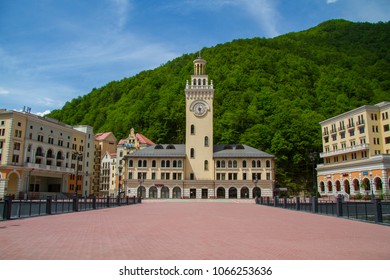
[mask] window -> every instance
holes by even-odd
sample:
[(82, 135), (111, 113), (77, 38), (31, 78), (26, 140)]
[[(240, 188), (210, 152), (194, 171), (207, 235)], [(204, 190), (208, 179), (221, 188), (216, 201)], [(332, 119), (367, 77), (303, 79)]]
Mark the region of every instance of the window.
[(223, 159), (221, 162), (221, 168), (225, 168), (226, 167), (225, 162)]
[(247, 162), (244, 160), (243, 159), (242, 166), (244, 168), (248, 167), (247, 166)]
[(154, 167), (155, 169), (156, 165), (156, 160), (152, 160), (152, 167)]
[(230, 159), (228, 162), (228, 168), (232, 168), (232, 161)]
[(237, 162), (235, 159), (233, 162), (233, 168), (237, 168), (238, 166)]
[(384, 125), (383, 128), (384, 132), (390, 131), (390, 125), (388, 124)]
[(247, 180), (247, 173), (243, 173), (242, 175), (242, 179), (245, 180)]
[(170, 166), (170, 161), (168, 159), (166, 162), (166, 167), (169, 168)]
[(161, 168), (165, 168), (165, 160), (161, 160), (160, 166)]
[(271, 163), (270, 160), (267, 160), (266, 163), (266, 167), (269, 168), (271, 167)]
[(266, 180), (271, 180), (271, 174), (270, 173), (266, 173)]
[(208, 160), (205, 160), (204, 163), (204, 169), (205, 171), (209, 170), (209, 167)]
[(182, 168), (182, 161), (180, 159), (178, 162), (178, 168)]
[(205, 136), (204, 141), (204, 146), (207, 147), (209, 146), (209, 141), (208, 136)]
[(128, 179), (131, 180), (133, 178), (132, 173), (133, 172), (128, 172)]
[(191, 125), (191, 135), (195, 135), (195, 126), (193, 125)]
[(131, 168), (133, 167), (133, 160), (129, 160), (129, 162), (128, 167)]
[(190, 157), (193, 158), (195, 157), (195, 152), (194, 148), (191, 148), (190, 153)]

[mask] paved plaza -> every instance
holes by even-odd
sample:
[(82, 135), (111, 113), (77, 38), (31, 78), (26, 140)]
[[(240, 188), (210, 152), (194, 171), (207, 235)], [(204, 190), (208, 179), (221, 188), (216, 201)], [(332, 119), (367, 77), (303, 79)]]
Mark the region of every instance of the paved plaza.
[(338, 218), (257, 205), (251, 200), (146, 200), (141, 204), (83, 212), (30, 218), (0, 222), (0, 258), (4, 260), (106, 260), (124, 259), (129, 260), (153, 260), (157, 259), (170, 260), (248, 260), (252, 259), (273, 260), (339, 260), (366, 260), (390, 260), (390, 227)]

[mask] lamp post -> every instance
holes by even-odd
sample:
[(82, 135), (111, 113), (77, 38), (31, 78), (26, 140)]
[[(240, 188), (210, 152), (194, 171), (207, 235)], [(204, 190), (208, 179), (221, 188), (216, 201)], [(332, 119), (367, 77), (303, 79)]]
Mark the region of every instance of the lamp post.
[(311, 161), (312, 161), (313, 166), (312, 170), (313, 168), (313, 196), (317, 196), (317, 188), (316, 183), (317, 181), (315, 175), (315, 165), (317, 157), (317, 152), (311, 152), (309, 155)]
[[(253, 182), (255, 185), (255, 189), (257, 189), (257, 186), (258, 180), (256, 172), (253, 177)], [(261, 196), (261, 189), (260, 191), (260, 198)], [(257, 198), (257, 195), (256, 196)]]
[(73, 154), (74, 157), (76, 157), (76, 175), (75, 190), (74, 197), (77, 197), (78, 185), (78, 178), (79, 164), (79, 160), (82, 160), (82, 153), (80, 153), (76, 151), (74, 151)]
[(120, 165), (118, 168), (118, 173), (119, 171), (118, 178), (119, 181), (118, 186), (118, 199), (120, 199), (121, 193), (122, 193), (121, 188), (122, 170), (124, 168)]
[(373, 190), (374, 187), (373, 182), (373, 175), (371, 171), (370, 173), (370, 179), (371, 195), (371, 200), (373, 201), (375, 200), (375, 196)]
[(138, 180), (139, 184), (138, 193), (138, 197), (142, 197), (142, 185), (144, 181), (144, 180), (141, 176)]

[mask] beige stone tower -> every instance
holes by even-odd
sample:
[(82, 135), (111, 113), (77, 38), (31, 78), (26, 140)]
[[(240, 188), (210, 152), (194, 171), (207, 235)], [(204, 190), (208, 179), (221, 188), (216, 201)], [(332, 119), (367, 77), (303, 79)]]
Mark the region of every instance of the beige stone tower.
[(186, 98), (186, 169), (185, 180), (214, 180), (213, 145), (213, 104), (214, 92), (212, 80), (209, 85), (208, 76), (206, 73), (206, 60), (202, 59), (200, 53), (198, 58), (194, 60), (194, 73), (191, 77), (190, 84), (187, 80), (185, 92)]

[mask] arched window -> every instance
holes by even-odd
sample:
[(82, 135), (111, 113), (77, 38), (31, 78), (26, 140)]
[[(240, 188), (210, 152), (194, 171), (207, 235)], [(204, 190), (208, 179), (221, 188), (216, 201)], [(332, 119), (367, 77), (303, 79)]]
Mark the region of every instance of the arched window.
[(152, 160), (152, 167), (156, 167), (156, 160)]
[(182, 161), (180, 159), (178, 162), (178, 168), (182, 168)]
[(206, 170), (206, 172), (209, 168), (208, 164), (208, 160), (205, 160), (204, 163), (204, 170)]
[(219, 168), (221, 167), (221, 162), (218, 160), (216, 163), (216, 167)]
[(254, 160), (252, 160), (252, 168), (256, 168), (256, 161)]
[(147, 167), (147, 160), (143, 160), (143, 167)]
[(261, 166), (261, 161), (259, 159), (257, 162), (257, 167), (260, 168)]
[(196, 79), (193, 79), (193, 85), (196, 85)]
[(271, 163), (270, 160), (267, 160), (266, 163), (266, 167), (269, 168), (271, 167)]
[(198, 79), (198, 85), (201, 85), (201, 79)]
[(225, 168), (226, 167), (225, 162), (223, 159), (221, 162), (221, 168)]
[(206, 85), (206, 79), (203, 79), (203, 85)]
[(237, 161), (235, 159), (233, 162), (233, 168), (237, 168), (238, 166), (237, 165)]
[(193, 158), (195, 157), (195, 152), (194, 148), (191, 148), (190, 153), (190, 157)]
[(163, 160), (161, 160), (161, 167), (164, 168), (165, 168), (165, 161)]
[(209, 140), (208, 136), (205, 136), (204, 141), (204, 146), (207, 147), (209, 146)]
[(246, 168), (247, 167), (247, 163), (246, 160), (243, 160), (242, 165), (243, 168)]
[(128, 167), (131, 168), (133, 167), (133, 160), (129, 160)]
[(173, 168), (176, 168), (177, 166), (177, 161), (175, 160), (173, 160)]
[(167, 168), (170, 167), (170, 161), (168, 159), (166, 162), (166, 166)]
[(228, 168), (232, 168), (232, 161), (230, 159), (228, 162)]
[(191, 135), (195, 135), (195, 126), (193, 125), (191, 125), (191, 132), (190, 130)]
[(142, 160), (138, 160), (138, 167), (142, 167)]

